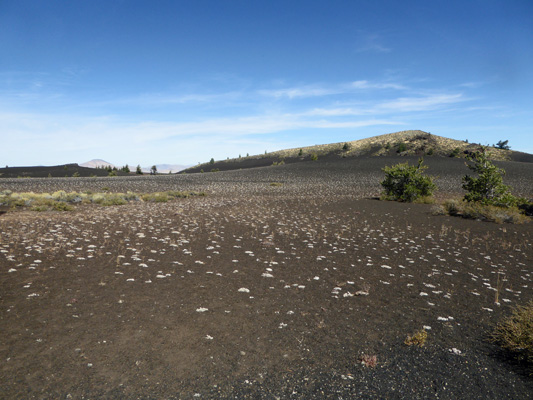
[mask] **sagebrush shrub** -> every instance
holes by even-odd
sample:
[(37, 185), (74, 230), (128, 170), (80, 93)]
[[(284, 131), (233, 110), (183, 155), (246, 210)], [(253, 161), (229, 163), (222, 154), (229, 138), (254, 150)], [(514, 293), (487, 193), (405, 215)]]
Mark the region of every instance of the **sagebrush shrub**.
[(385, 173), (385, 178), (381, 183), (384, 189), (384, 195), (386, 199), (403, 201), (408, 202), (412, 202), (419, 198), (431, 196), (436, 187), (433, 181), (432, 177), (423, 175), (424, 170), (428, 167), (423, 165), (423, 159), (419, 158), (418, 165), (411, 165), (407, 162), (398, 164), (393, 166), (387, 166), (382, 169)]

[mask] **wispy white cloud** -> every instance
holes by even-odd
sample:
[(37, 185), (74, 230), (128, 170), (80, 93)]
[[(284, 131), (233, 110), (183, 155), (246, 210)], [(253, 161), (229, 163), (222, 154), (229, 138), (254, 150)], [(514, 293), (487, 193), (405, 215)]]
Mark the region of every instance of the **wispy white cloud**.
[(422, 97), (406, 97), (400, 98), (390, 101), (386, 101), (376, 106), (375, 110), (379, 112), (405, 112), (422, 111), (433, 110), (440, 107), (465, 101), (467, 100), (462, 94), (458, 93), (459, 94), (440, 94)]
[(369, 52), (384, 53), (388, 53), (392, 51), (392, 49), (388, 47), (383, 44), (382, 39), (380, 35), (373, 33), (369, 34), (365, 33), (360, 35), (357, 41), (357, 45), (356, 50), (358, 52)]
[(392, 83), (382, 83), (370, 82), (366, 80), (359, 80), (351, 83), (350, 86), (355, 89), (387, 89), (404, 90), (409, 89), (405, 86), (400, 84)]
[(277, 98), (281, 98), (285, 97), (290, 99), (306, 97), (316, 97), (332, 95), (342, 93), (343, 89), (339, 87), (333, 87), (325, 88), (327, 87), (307, 86), (303, 86), (299, 87), (296, 87), (280, 89), (268, 90), (261, 90), (257, 92), (261, 95), (273, 97)]
[(366, 102), (363, 106), (357, 107), (314, 108), (302, 114), (312, 116), (324, 116), (335, 117), (352, 116), (375, 115), (380, 115), (390, 113), (405, 113), (427, 111), (443, 108), (453, 104), (463, 102), (469, 100), (460, 93), (454, 94), (439, 94), (415, 97), (403, 97), (390, 100), (386, 100), (379, 102)]
[(292, 99), (310, 97), (318, 97), (354, 93), (360, 90), (382, 90), (386, 89), (403, 90), (407, 90), (408, 87), (398, 83), (384, 82), (373, 82), (366, 80), (358, 80), (353, 82), (327, 85), (308, 85), (298, 86), (280, 89), (266, 90), (257, 91), (260, 95), (278, 98), (287, 98)]
[(176, 104), (203, 103), (212, 103), (224, 101), (236, 101), (243, 97), (243, 92), (234, 91), (233, 92), (213, 93), (215, 94), (203, 93), (179, 94), (178, 95), (166, 94), (148, 93), (134, 96), (108, 100), (98, 102), (99, 105), (125, 105), (148, 106), (160, 106)]

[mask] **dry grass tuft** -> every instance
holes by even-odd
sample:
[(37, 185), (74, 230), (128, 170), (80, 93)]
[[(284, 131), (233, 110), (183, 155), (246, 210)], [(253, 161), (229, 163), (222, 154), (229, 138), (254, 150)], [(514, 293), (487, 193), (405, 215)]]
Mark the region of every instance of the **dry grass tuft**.
[(442, 215), (459, 216), (465, 218), (500, 223), (505, 223), (520, 224), (530, 222), (531, 218), (523, 214), (518, 207), (512, 207), (506, 208), (489, 205), (485, 205), (478, 203), (468, 203), (458, 199), (449, 199), (431, 209), (434, 215)]
[(404, 343), (405, 344), (409, 346), (414, 345), (421, 347), (423, 347), (424, 346), (426, 342), (428, 337), (428, 332), (423, 329), (421, 330), (416, 332), (412, 335), (408, 335)]
[(502, 347), (516, 353), (519, 359), (524, 359), (533, 364), (533, 301), (530, 301), (526, 306), (517, 306), (512, 310), (512, 314), (497, 325), (492, 334), (490, 340), (497, 343)]

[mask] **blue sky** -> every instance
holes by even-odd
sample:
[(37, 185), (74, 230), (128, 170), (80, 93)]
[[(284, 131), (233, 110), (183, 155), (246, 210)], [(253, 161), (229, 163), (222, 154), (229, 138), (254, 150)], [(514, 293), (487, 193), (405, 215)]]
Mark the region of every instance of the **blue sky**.
[(408, 129), (419, 129), (447, 137), (490, 145), (506, 138), (513, 149), (533, 153), (533, 2), (529, 0), (365, 1), (216, 0), (172, 1), (72, 1), (0, 0), (0, 165), (52, 165), (100, 158), (113, 163), (148, 166), (157, 163), (189, 164), (287, 148), (353, 140)]

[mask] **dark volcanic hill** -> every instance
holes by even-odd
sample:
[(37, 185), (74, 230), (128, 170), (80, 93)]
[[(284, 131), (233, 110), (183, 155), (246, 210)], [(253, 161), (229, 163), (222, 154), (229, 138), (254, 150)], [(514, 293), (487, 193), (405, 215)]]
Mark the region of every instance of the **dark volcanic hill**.
[[(80, 166), (74, 163), (73, 164), (69, 164), (53, 166), (39, 166), (17, 167), (12, 167), (0, 168), (0, 178), (32, 178), (55, 177), (69, 177), (78, 176), (82, 177), (99, 176), (108, 176), (108, 171), (104, 169), (89, 168)], [(117, 175), (128, 175), (128, 174), (117, 170)]]
[[(206, 172), (244, 169), (274, 165), (311, 161), (317, 158), (323, 160), (336, 160), (344, 158), (367, 157), (398, 156), (455, 157), (464, 157), (469, 153), (479, 148), (480, 144), (451, 139), (418, 130), (409, 130), (377, 136), (359, 140), (282, 150), (264, 154), (205, 163), (186, 169), (182, 173)], [(490, 159), (504, 161), (533, 162), (533, 154), (495, 148), (490, 148)]]

